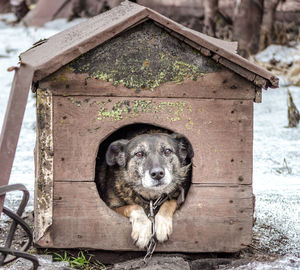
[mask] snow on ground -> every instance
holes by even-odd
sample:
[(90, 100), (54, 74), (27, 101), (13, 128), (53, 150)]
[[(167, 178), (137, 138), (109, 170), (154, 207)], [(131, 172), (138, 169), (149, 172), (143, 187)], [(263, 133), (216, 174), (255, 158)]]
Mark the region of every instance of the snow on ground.
[[(254, 228), (255, 234), (261, 248), (273, 252), (283, 254), (290, 253), (300, 255), (300, 147), (300, 132), (299, 127), (294, 129), (286, 128), (288, 123), (287, 116), (287, 88), (274, 89), (263, 93), (263, 104), (255, 104), (254, 135), (254, 166), (253, 185), (256, 198), (255, 216), (257, 220)], [(294, 102), (300, 107), (300, 87), (289, 87), (294, 98)]]
[[(263, 103), (254, 105), (254, 170), (253, 181), (254, 193), (256, 196), (256, 204), (255, 215), (257, 220), (254, 229), (261, 247), (277, 253), (283, 254), (290, 253), (300, 256), (300, 127), (296, 128), (285, 128), (288, 124), (287, 115), (287, 88), (291, 91), (296, 106), (300, 109), (300, 87), (291, 86), (287, 87), (288, 83), (286, 78), (279, 78), (283, 85), (279, 89), (263, 91)], [(264, 51), (256, 56), (259, 61), (269, 61), (275, 55), (277, 61), (283, 62), (290, 61), (294, 62), (300, 58), (300, 50), (298, 49), (272, 45)]]
[[(259, 262), (255, 261), (242, 266), (236, 267), (231, 269), (238, 270), (293, 270), (300, 269), (300, 262), (299, 258), (292, 256), (285, 256), (283, 257), (271, 262)], [(228, 270), (231, 268), (225, 268)]]
[[(292, 129), (287, 128), (287, 87), (283, 86), (275, 90), (271, 89), (263, 92), (263, 103), (254, 105), (254, 173), (253, 177), (256, 199), (254, 237), (257, 247), (268, 252), (288, 255), (270, 263), (263, 263), (255, 262), (247, 267), (238, 269), (300, 269), (300, 258), (300, 138), (300, 127)], [(79, 20), (68, 23), (63, 19), (48, 23), (45, 27), (37, 29), (20, 26), (11, 27), (6, 23), (1, 21), (4, 19), (10, 21), (14, 18), (10, 14), (0, 16), (0, 80), (1, 84), (0, 99), (0, 128), (2, 125), (11, 84), (13, 77), (13, 72), (9, 73), (5, 69), (18, 63), (18, 55), (40, 39), (48, 37), (79, 22)], [(10, 183), (23, 183), (30, 191), (31, 197), (28, 209), (33, 209), (34, 170), (33, 153), (35, 141), (35, 103), (34, 96), (30, 93), (11, 176)], [(267, 50), (257, 55), (257, 60), (266, 61), (275, 56), (277, 61), (293, 61), (300, 58), (299, 54), (295, 48), (289, 48), (278, 46), (270, 46)], [(289, 88), (293, 95), (295, 104), (300, 108), (300, 88), (291, 86)], [(19, 195), (8, 195), (5, 204), (12, 208), (20, 198)], [(283, 83), (287, 86), (286, 79), (282, 78)]]
[(299, 44), (298, 48), (288, 47), (280, 45), (277, 45), (273, 44), (275, 45), (270, 45), (267, 49), (257, 54), (256, 57), (259, 60), (263, 62), (268, 62), (271, 60), (279, 61), (282, 64), (291, 64), (296, 61), (300, 59), (300, 54), (299, 52), (300, 46)]

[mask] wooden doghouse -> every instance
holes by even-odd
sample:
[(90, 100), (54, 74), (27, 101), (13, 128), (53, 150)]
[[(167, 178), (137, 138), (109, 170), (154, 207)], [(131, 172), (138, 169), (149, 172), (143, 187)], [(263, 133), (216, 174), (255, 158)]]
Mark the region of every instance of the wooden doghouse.
[(37, 124), (35, 214), (35, 244), (47, 248), (89, 248), (109, 250), (136, 250), (130, 237), (131, 226), (128, 220), (112, 211), (100, 198), (95, 182), (96, 157), (106, 153), (98, 153), (99, 146), (106, 139), (125, 126), (143, 124), (160, 127), (183, 134), (191, 141), (195, 153), (192, 183), (186, 201), (174, 218), (174, 230), (169, 241), (158, 245), (157, 250), (183, 252), (235, 252), (249, 245), (252, 239), (253, 213), (252, 175), (253, 117), (253, 102), (261, 102), (261, 88), (277, 87), (278, 79), (268, 72), (249, 62), (236, 54), (236, 44), (215, 39), (186, 28), (147, 8), (127, 2), (117, 8), (93, 18), (42, 42), (21, 55), (21, 65), (34, 67), (34, 88), (37, 92)]

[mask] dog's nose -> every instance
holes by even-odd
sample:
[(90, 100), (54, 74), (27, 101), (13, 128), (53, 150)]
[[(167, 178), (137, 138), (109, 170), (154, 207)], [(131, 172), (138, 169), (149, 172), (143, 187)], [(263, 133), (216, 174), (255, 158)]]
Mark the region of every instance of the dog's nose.
[(151, 178), (155, 180), (159, 180), (163, 178), (165, 175), (164, 169), (160, 167), (154, 167), (156, 168), (152, 168), (150, 172), (150, 174)]

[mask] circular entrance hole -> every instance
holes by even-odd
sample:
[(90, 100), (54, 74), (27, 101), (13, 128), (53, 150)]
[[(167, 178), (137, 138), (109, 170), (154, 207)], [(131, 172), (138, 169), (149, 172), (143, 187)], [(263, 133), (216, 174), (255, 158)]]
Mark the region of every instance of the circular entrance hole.
[[(185, 136), (179, 135), (171, 130), (153, 125), (139, 123), (128, 125), (120, 128), (107, 137), (104, 141), (100, 143), (96, 163), (95, 180), (100, 197), (109, 207), (114, 208), (129, 204), (138, 203), (140, 197), (147, 199), (152, 196), (156, 197), (156, 193), (161, 194), (166, 193), (177, 197), (180, 192), (177, 191), (182, 187), (186, 195), (190, 186), (192, 174), (192, 164), (193, 150), (191, 144)], [(149, 188), (149, 197), (147, 198), (148, 194), (145, 194), (145, 189), (141, 188), (141, 193), (137, 195), (140, 189), (136, 187), (132, 179), (128, 179), (128, 170), (133, 168), (131, 160), (131, 165), (130, 169), (127, 161), (133, 157), (126, 153), (120, 152), (124, 141), (121, 141), (120, 148), (118, 143), (115, 148), (109, 146), (124, 139), (126, 147), (128, 142), (139, 135), (148, 134), (156, 134), (158, 133), (169, 134), (173, 144), (178, 144), (172, 149), (164, 149), (153, 151), (161, 156), (154, 157), (154, 159), (158, 158), (157, 166), (163, 169), (162, 173), (154, 179), (148, 171), (144, 167), (146, 162), (142, 162), (142, 158), (151, 158), (142, 147), (140, 152), (145, 151), (145, 153), (136, 152), (135, 163), (135, 170), (130, 172), (134, 177), (140, 173), (149, 173), (148, 179), (154, 182), (160, 180), (168, 182), (164, 178), (166, 169), (166, 175), (177, 184), (161, 185), (164, 190), (160, 190), (159, 186), (153, 189)], [(115, 158), (106, 160), (106, 152), (112, 153)], [(167, 169), (163, 166), (175, 167), (175, 170)], [(161, 165), (165, 161), (160, 159), (165, 157), (167, 165)], [(180, 172), (180, 177), (184, 177), (184, 181), (179, 181), (179, 170)], [(160, 144), (152, 142), (152, 147)], [(121, 156), (122, 162), (119, 159), (119, 155)], [(163, 141), (160, 145), (164, 145)], [(135, 196), (139, 196), (137, 200)], [(116, 198), (119, 196), (123, 198)]]

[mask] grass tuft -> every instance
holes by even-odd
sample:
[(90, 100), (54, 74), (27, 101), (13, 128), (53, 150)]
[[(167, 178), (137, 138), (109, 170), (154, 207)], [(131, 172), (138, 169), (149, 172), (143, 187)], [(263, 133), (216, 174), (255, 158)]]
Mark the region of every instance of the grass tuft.
[(75, 257), (70, 254), (68, 254), (65, 250), (63, 254), (55, 253), (53, 253), (53, 260), (57, 262), (65, 262), (69, 263), (70, 267), (75, 269), (86, 270), (105, 270), (106, 266), (97, 260), (93, 260), (93, 263), (91, 260), (93, 256), (94, 255), (89, 254), (85, 254), (82, 250), (78, 253), (77, 257)]

